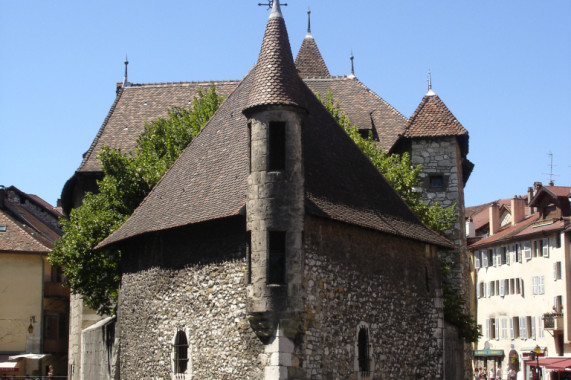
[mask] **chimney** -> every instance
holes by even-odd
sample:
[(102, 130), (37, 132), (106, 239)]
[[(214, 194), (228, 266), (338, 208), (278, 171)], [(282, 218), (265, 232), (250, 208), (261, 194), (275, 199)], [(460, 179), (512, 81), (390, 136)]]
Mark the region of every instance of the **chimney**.
[(522, 198), (517, 196), (513, 196), (515, 197), (511, 199), (512, 225), (515, 225), (521, 221), (522, 221), (525, 216), (525, 211), (526, 201)]
[(499, 206), (497, 202), (493, 202), (489, 209), (489, 235), (491, 236), (498, 232), (498, 231), (500, 227), (500, 217)]
[(469, 238), (477, 236), (475, 234), (475, 228), (474, 224), (473, 219), (472, 217), (469, 217), (466, 222), (466, 237), (470, 237)]

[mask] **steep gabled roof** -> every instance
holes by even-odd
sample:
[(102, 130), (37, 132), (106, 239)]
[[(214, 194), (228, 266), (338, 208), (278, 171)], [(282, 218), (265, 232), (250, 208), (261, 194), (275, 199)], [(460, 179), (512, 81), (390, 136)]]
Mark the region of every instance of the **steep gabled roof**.
[(530, 206), (536, 206), (539, 204), (539, 200), (543, 197), (547, 196), (553, 199), (561, 198), (565, 199), (571, 195), (571, 187), (561, 186), (541, 186), (535, 195), (530, 202)]
[[(294, 60), (285, 51), (286, 42), (280, 34), (286, 33), (282, 17), (270, 17), (259, 60), (254, 68), (228, 97), (204, 128), (189, 145), (171, 168), (123, 226), (102, 242), (100, 248), (143, 234), (241, 214), (244, 210), (249, 170), (247, 119), (241, 111), (274, 104), (300, 106), (307, 110), (302, 129), (302, 143), (306, 212), (317, 216), (354, 224), (391, 234), (451, 248), (452, 243), (429, 229), (420, 222), (395, 191), (342, 129), (291, 67)], [(285, 68), (278, 69), (273, 66), (282, 62)], [(291, 89), (285, 88), (294, 82), (298, 87)], [(280, 56), (280, 62), (268, 57)]]
[(339, 101), (342, 109), (353, 123), (356, 124), (359, 130), (370, 130), (378, 138), (379, 144), (386, 151), (390, 150), (396, 142), (400, 134), (404, 132), (407, 120), (403, 115), (378, 95), (367, 87), (356, 78), (346, 77), (317, 78), (309, 78), (305, 79), (305, 83), (311, 88), (314, 93), (319, 93), (322, 98), (325, 98), (328, 90), (332, 92), (335, 101)]
[(456, 118), (444, 103), (434, 92), (429, 91), (423, 98), (408, 122), (405, 130), (403, 136), (407, 138), (431, 137), (450, 136), (467, 136), (468, 132)]
[(213, 84), (218, 94), (226, 96), (235, 89), (240, 81), (207, 81), (203, 82), (166, 83), (150, 84), (133, 84), (120, 90), (110, 110), (93, 142), (84, 156), (83, 160), (77, 172), (99, 172), (102, 168), (96, 157), (102, 146), (105, 145), (128, 152), (134, 149), (137, 138), (144, 130), (145, 124), (162, 117), (167, 117), (169, 109), (175, 106), (188, 108), (193, 99), (198, 93), (199, 88), (206, 90)]

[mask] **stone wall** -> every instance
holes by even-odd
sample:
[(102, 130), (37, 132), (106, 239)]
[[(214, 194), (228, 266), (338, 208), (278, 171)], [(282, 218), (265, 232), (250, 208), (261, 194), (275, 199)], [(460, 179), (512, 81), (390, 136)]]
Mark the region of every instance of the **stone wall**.
[(305, 330), (302, 344), (296, 348), (297, 357), (305, 371), (305, 377), (313, 379), (357, 379), (356, 344), (358, 326), (364, 322), (369, 329), (374, 378), (418, 379), (442, 379), (442, 342), (443, 326), (439, 268), (435, 250), (425, 244), (327, 220), (306, 218), (304, 237), (305, 264), (304, 281), (307, 296)]
[(263, 345), (251, 330), (246, 313), (246, 294), (245, 225), (243, 219), (217, 223), (207, 223), (199, 227), (183, 229), (151, 237), (123, 255), (124, 273), (119, 297), (118, 320), (120, 324), (121, 379), (170, 379), (173, 372), (172, 356), (174, 335), (181, 329), (187, 333), (189, 345), (189, 373), (196, 379), (257, 379), (263, 377), (263, 368), (259, 356), (264, 350)]
[(82, 358), (81, 368), (82, 374), (81, 378), (84, 380), (107, 380), (118, 379), (118, 373), (117, 369), (118, 363), (118, 340), (115, 335), (115, 325), (116, 327), (115, 317), (108, 317), (82, 331)]

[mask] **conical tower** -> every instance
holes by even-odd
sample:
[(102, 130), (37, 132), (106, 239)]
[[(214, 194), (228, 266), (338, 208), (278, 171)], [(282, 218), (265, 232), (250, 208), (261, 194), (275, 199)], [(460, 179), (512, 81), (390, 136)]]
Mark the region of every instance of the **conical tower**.
[(266, 346), (266, 354), (280, 358), (279, 363), (269, 363), (265, 370), (265, 379), (281, 379), (292, 378), (291, 360), (294, 348), (293, 342), (300, 329), (303, 307), (302, 284), (302, 238), (304, 215), (304, 180), (302, 160), (301, 127), (305, 113), (303, 83), (296, 72), (284, 20), (281, 13), (279, 1), (275, 0), (267, 25), (247, 104), (243, 112), (248, 119), (250, 152), (250, 172), (248, 178), (246, 212), (246, 227), (251, 239), (249, 258), (249, 275), (247, 291), (247, 311), (252, 328)]

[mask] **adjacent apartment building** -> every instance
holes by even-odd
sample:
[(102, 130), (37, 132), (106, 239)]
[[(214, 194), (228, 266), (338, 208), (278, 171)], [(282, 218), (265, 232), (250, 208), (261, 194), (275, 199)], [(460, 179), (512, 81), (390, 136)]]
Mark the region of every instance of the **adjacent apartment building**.
[[(571, 297), (571, 274), (570, 249), (571, 245), (570, 198), (571, 187), (535, 184), (533, 188), (529, 188), (526, 196), (521, 196), (467, 209), (467, 228), (469, 249), (473, 256), (477, 321), (481, 326), (483, 335), (474, 353), (475, 367), (500, 368), (505, 377), (511, 367), (517, 372), (523, 371), (526, 379), (539, 363), (539, 369), (546, 376), (548, 372), (564, 373), (566, 368), (571, 366), (571, 339), (570, 334), (571, 320), (566, 309)], [(533, 350), (539, 353), (539, 361), (529, 354)], [(562, 360), (569, 355), (570, 360)]]
[(0, 373), (7, 376), (38, 376), (48, 374), (50, 365), (54, 375), (62, 376), (66, 374), (67, 366), (69, 306), (69, 289), (63, 287), (61, 272), (47, 263), (47, 256), (62, 233), (59, 224), (59, 218), (62, 214), (58, 210), (37, 196), (25, 193), (13, 186), (6, 188), (0, 185)]

